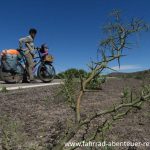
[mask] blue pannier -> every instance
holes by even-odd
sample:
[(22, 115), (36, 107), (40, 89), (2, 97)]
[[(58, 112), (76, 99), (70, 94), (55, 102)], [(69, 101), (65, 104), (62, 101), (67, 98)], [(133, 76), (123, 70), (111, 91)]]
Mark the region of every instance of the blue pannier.
[(2, 58), (2, 68), (6, 71), (16, 71), (17, 69), (18, 56), (17, 55), (7, 54), (3, 57), (5, 58)]

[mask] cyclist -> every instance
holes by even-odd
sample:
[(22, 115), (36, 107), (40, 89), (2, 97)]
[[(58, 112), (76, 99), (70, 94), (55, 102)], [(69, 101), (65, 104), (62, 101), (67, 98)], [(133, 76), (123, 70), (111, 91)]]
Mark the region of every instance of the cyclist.
[(29, 74), (30, 82), (35, 82), (35, 81), (32, 71), (34, 65), (33, 61), (34, 53), (33, 55), (34, 45), (34, 40), (37, 33), (37, 30), (33, 28), (32, 27), (29, 31), (29, 36), (24, 37), (19, 39), (19, 47), (22, 51), (23, 49), (23, 52), (25, 56), (27, 63), (27, 69)]

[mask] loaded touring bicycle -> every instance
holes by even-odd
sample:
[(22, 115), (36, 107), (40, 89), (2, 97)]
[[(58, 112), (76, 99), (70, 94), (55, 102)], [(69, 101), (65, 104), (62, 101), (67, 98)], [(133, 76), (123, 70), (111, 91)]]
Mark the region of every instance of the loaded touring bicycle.
[[(27, 65), (26, 60), (24, 55), (23, 50), (20, 50), (11, 49), (7, 50), (3, 50), (1, 54), (1, 64), (0, 71), (1, 79), (7, 83), (17, 83), (22, 82), (26, 80), (28, 80), (29, 75), (27, 69)], [(53, 58), (52, 56), (48, 54), (48, 51), (44, 51), (40, 48), (37, 48), (34, 50), (35, 52), (33, 59), (34, 65), (33, 69), (33, 73), (37, 79), (41, 80), (43, 82), (51, 82), (54, 78), (55, 74), (55, 70), (53, 66)]]

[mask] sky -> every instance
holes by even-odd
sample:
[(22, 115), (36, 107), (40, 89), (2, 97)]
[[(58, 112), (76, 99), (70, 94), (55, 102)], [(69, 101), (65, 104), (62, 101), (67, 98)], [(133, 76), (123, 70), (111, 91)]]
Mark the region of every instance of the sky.
[[(88, 69), (87, 65), (91, 59), (95, 59), (100, 40), (102, 40), (103, 36), (102, 28), (108, 19), (108, 14), (114, 9), (120, 9), (122, 12), (122, 14), (126, 20), (131, 19), (131, 17), (138, 17), (144, 19), (148, 23), (150, 23), (150, 0), (24, 0), (0, 0), (0, 50), (18, 47), (18, 38), (28, 35), (28, 30), (31, 28), (36, 28), (38, 31), (35, 41), (35, 45), (39, 46), (43, 43), (47, 43), (49, 47), (49, 52), (54, 56), (55, 60), (54, 65), (57, 71), (60, 72), (70, 68)], [(148, 69), (150, 68), (150, 32), (146, 32), (136, 36), (135, 41), (130, 41), (135, 43), (131, 50), (125, 51), (125, 53), (127, 56), (121, 59), (121, 66), (120, 71), (126, 72), (130, 72)], [(118, 65), (116, 60), (109, 65), (114, 69), (118, 70)]]

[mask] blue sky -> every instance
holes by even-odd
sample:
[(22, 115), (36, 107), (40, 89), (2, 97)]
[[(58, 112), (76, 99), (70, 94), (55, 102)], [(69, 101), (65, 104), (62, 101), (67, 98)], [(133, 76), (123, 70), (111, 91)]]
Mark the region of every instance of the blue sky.
[[(32, 27), (37, 28), (38, 32), (35, 42), (36, 46), (46, 42), (49, 45), (50, 51), (55, 57), (55, 65), (57, 72), (59, 72), (72, 67), (76, 68), (80, 68), (87, 69), (87, 64), (90, 60), (90, 58), (96, 58), (96, 53), (98, 46), (99, 41), (103, 38), (103, 33), (101, 30), (102, 26), (106, 23), (108, 14), (112, 9), (121, 9), (126, 19), (133, 17), (138, 17), (143, 18), (146, 22), (150, 22), (150, 0), (24, 0), (1, 0), (0, 3), (0, 49), (18, 48), (18, 40), (19, 38), (28, 34), (28, 30)], [(121, 71), (129, 72), (133, 71), (142, 70), (150, 68), (149, 66), (150, 48), (150, 32), (139, 35), (135, 38), (137, 43), (132, 50), (126, 52), (127, 56), (121, 60)], [(117, 69), (117, 64), (118, 63), (114, 62), (110, 64), (113, 68)]]

